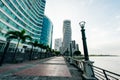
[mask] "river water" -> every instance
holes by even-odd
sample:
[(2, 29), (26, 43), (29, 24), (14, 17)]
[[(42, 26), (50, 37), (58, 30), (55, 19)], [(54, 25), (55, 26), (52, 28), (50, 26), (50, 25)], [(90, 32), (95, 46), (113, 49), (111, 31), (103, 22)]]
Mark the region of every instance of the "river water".
[(111, 71), (115, 73), (120, 74), (120, 56), (103, 56), (105, 57), (101, 56), (97, 56), (99, 57), (90, 57), (90, 60), (95, 62), (92, 64), (94, 65), (101, 68)]

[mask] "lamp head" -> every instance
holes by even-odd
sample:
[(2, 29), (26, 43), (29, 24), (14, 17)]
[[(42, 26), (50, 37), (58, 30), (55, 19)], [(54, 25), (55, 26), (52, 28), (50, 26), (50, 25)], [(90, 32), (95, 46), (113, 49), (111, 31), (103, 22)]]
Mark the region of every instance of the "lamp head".
[(84, 28), (86, 22), (85, 21), (82, 21), (78, 24), (82, 27), (80, 28)]

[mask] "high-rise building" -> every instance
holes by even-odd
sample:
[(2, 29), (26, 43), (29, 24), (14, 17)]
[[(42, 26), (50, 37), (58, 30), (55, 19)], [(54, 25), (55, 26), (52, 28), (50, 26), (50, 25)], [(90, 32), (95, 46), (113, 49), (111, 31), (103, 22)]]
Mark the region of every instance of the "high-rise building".
[(70, 51), (70, 47), (71, 37), (72, 32), (71, 31), (71, 21), (69, 20), (65, 20), (63, 23), (63, 43), (62, 45), (63, 53), (67, 52), (65, 51)]
[(40, 39), (40, 42), (44, 44), (50, 46), (48, 47), (52, 48), (52, 41), (53, 29), (53, 25), (50, 19), (46, 16), (44, 16), (43, 21), (43, 25)]
[(45, 5), (46, 1), (44, 0), (0, 0), (0, 46), (4, 45), (5, 38), (4, 35), (5, 35), (7, 31), (11, 30), (15, 30), (20, 31), (24, 29), (25, 29), (26, 33), (27, 34), (31, 36), (34, 40), (36, 40), (40, 41), (40, 40), (42, 29), (44, 13)]
[(55, 38), (55, 42), (54, 49), (56, 51), (60, 51), (60, 47), (62, 47), (62, 39), (60, 38), (56, 39)]
[(70, 44), (71, 45), (70, 49), (72, 50), (69, 51), (72, 51), (71, 54), (72, 52), (72, 56), (75, 51), (79, 51), (79, 46), (80, 45), (76, 44), (75, 40), (72, 40)]

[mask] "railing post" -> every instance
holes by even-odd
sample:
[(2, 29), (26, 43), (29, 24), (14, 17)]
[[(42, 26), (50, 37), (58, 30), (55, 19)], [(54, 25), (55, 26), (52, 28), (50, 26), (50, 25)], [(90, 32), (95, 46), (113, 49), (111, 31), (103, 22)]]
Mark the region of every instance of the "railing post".
[(109, 80), (105, 71), (104, 69), (103, 72), (105, 76), (106, 80)]

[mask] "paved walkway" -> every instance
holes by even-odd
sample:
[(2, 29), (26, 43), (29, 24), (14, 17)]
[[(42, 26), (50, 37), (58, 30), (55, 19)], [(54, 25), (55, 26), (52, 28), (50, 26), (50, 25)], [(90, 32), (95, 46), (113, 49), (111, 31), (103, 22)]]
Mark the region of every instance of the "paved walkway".
[(0, 68), (0, 80), (82, 80), (80, 75), (81, 75), (79, 71), (74, 67), (73, 66), (68, 64), (69, 63), (66, 63), (63, 57), (53, 57), (49, 58), (40, 60), (31, 61), (17, 64), (6, 64), (1, 67)]

